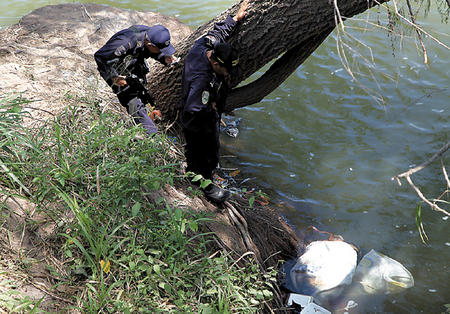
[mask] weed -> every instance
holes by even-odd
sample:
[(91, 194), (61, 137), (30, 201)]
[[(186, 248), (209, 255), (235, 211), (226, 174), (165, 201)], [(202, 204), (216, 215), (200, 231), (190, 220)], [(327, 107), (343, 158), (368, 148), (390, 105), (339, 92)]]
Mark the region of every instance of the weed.
[[(23, 194), (56, 224), (54, 246), (67, 270), (65, 274), (55, 274), (56, 285), (65, 284), (78, 286), (79, 295), (68, 297), (81, 306), (81, 311), (90, 313), (107, 312), (199, 312), (204, 313), (257, 312), (262, 304), (272, 298), (271, 287), (274, 281), (274, 270), (265, 277), (261, 275), (256, 263), (250, 259), (246, 268), (238, 267), (226, 252), (220, 252), (212, 256), (208, 249), (209, 242), (213, 240), (213, 235), (203, 231), (207, 216), (172, 207), (163, 200), (149, 202), (146, 196), (155, 192), (166, 185), (173, 185), (177, 179), (178, 160), (169, 153), (171, 141), (160, 133), (148, 139), (140, 126), (129, 127), (117, 116), (101, 109), (95, 101), (75, 97), (67, 92), (66, 100), (85, 101), (77, 106), (70, 106), (45, 127), (26, 129), (21, 126), (22, 117), (21, 106), (27, 100), (12, 98), (0, 104), (0, 187)], [(37, 310), (40, 301), (24, 299), (19, 305)], [(16, 304), (11, 300), (0, 300), (0, 306), (9, 309)], [(202, 188), (211, 183), (196, 176)]]

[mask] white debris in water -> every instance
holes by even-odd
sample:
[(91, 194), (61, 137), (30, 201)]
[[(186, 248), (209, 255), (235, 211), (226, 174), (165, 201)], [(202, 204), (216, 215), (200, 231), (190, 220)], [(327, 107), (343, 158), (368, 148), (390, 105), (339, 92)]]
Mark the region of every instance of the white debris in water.
[(349, 171), (353, 171), (353, 170), (350, 166)]
[(354, 308), (358, 306), (358, 303), (354, 302), (356, 301), (350, 300), (349, 300), (345, 308), (345, 310), (349, 311), (347, 310)]
[(340, 68), (336, 70), (332, 72), (331, 71), (331, 75), (333, 75), (339, 72), (343, 71), (343, 68)]
[(446, 216), (442, 218), (444, 221), (448, 220), (448, 218), (450, 217)]
[(450, 247), (450, 242), (446, 242), (445, 245)]
[(365, 211), (362, 212), (365, 214), (367, 214), (369, 212), (365, 210)]
[(288, 175), (292, 178), (297, 176), (295, 174), (292, 174)]
[(428, 130), (428, 129), (420, 127), (412, 123), (409, 123), (410, 126), (424, 132), (427, 132)]
[(429, 289), (428, 291), (432, 293), (434, 293), (438, 291), (435, 289)]
[(442, 113), (445, 111), (442, 109), (440, 110), (436, 109), (432, 109), (433, 112), (438, 113)]

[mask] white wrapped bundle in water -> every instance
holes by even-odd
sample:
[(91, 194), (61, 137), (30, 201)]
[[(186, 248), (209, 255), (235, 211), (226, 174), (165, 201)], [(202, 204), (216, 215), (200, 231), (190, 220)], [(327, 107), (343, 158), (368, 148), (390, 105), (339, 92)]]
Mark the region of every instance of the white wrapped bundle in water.
[[(351, 283), (353, 274), (355, 270), (357, 261), (357, 254), (354, 248), (348, 243), (341, 241), (315, 241), (307, 246), (303, 255), (299, 257), (296, 264), (291, 270), (290, 274), (292, 282), (298, 293), (314, 296), (323, 291), (332, 289), (339, 286), (348, 285)], [(334, 291), (338, 294), (338, 290)]]

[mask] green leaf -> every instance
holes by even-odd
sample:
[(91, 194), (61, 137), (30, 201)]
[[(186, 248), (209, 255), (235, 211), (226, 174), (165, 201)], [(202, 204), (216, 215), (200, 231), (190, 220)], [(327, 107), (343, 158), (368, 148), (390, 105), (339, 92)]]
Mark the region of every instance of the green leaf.
[(132, 217), (136, 217), (139, 213), (141, 206), (142, 205), (138, 202), (134, 204), (132, 208)]
[(210, 185), (212, 182), (210, 179), (206, 179), (208, 180), (203, 180), (201, 183), (200, 187), (203, 189)]
[(265, 289), (262, 291), (264, 296), (269, 298), (273, 296), (272, 292), (266, 289)]
[(213, 295), (217, 293), (217, 289), (215, 288), (209, 288), (206, 293), (209, 295)]
[(203, 178), (202, 175), (196, 175), (192, 180), (192, 182), (196, 182), (202, 179)]
[(198, 225), (197, 221), (193, 221), (189, 223), (189, 227), (193, 232), (197, 232), (198, 230)]
[(175, 218), (177, 221), (181, 220), (182, 216), (182, 212), (181, 209), (178, 208), (176, 209), (174, 215), (175, 213)]
[(249, 200), (249, 206), (252, 207), (253, 207), (254, 202), (255, 200), (255, 196), (251, 196)]
[(161, 273), (160, 266), (157, 264), (156, 263), (153, 267), (153, 269), (155, 272), (155, 273), (159, 275)]
[(416, 225), (418, 229), (421, 240), (424, 244), (426, 244), (426, 240), (429, 240), (424, 228), (422, 220), (421, 205), (423, 204), (419, 203), (416, 207)]

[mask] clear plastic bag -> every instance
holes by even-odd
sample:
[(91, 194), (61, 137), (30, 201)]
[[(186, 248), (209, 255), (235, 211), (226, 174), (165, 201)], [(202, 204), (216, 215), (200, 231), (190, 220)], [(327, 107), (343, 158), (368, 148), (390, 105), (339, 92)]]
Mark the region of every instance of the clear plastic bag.
[(353, 281), (361, 284), (366, 292), (370, 294), (391, 293), (397, 293), (414, 286), (414, 280), (411, 274), (403, 265), (391, 258), (375, 251), (373, 249), (363, 257), (356, 268), (353, 278)]

